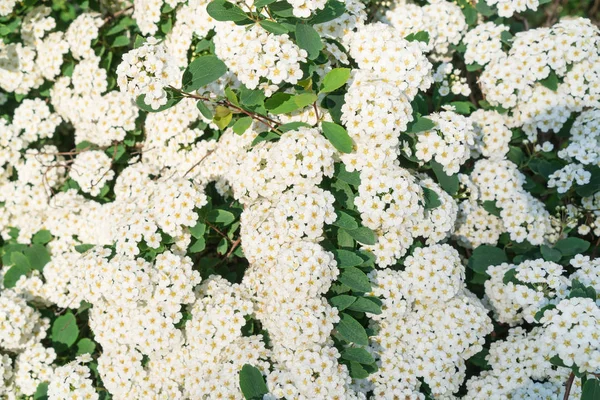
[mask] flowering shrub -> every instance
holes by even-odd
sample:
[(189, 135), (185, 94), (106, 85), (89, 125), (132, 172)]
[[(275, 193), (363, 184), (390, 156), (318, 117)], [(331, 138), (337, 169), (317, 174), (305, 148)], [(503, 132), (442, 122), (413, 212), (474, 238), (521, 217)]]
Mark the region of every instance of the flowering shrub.
[(600, 203), (600, 34), (597, 1), (504, 0), (425, 0), (380, 2), (363, 0), (0, 0), (0, 399), (236, 399), (259, 400), (433, 399), (510, 400), (600, 399)]

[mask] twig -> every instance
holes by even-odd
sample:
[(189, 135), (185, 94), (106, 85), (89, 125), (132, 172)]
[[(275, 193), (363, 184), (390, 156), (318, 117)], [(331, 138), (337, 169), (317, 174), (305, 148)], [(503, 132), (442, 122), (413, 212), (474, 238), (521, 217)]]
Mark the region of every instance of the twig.
[(572, 386), (575, 376), (573, 372), (571, 372), (568, 379), (566, 383), (565, 392), (563, 399), (564, 400), (568, 400)]
[(116, 18), (129, 12), (129, 11), (133, 11), (134, 7), (133, 5), (130, 6), (122, 10), (120, 10), (114, 13), (115, 14), (110, 14), (104, 18), (104, 23), (106, 23)]
[(240, 237), (233, 242), (230, 249), (226, 255), (225, 258), (228, 258), (235, 250), (241, 242), (241, 237)]

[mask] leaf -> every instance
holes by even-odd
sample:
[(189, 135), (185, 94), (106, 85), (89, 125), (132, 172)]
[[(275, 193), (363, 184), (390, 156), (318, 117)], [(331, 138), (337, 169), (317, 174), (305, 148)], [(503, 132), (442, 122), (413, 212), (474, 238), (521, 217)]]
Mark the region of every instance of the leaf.
[(466, 67), (467, 71), (472, 72), (480, 70), (484, 67), (483, 66), (477, 63), (473, 63), (471, 64), (467, 64)]
[(192, 236), (192, 237), (197, 238), (203, 237), (206, 231), (206, 224), (200, 221), (198, 221), (196, 225), (194, 227), (190, 228), (190, 232)]
[(316, 94), (310, 93), (302, 93), (295, 96), (287, 93), (278, 92), (265, 101), (265, 108), (273, 114), (287, 114), (299, 109), (303, 108), (313, 103), (317, 100)]
[(159, 112), (163, 111), (172, 107), (181, 101), (184, 97), (175, 95), (171, 90), (167, 90), (167, 102), (163, 105), (159, 106), (157, 109), (153, 109), (150, 105), (146, 104), (145, 99), (145, 95), (141, 95), (137, 97), (136, 102), (137, 106), (142, 110), (148, 112)]
[(41, 382), (37, 387), (35, 392), (33, 396), (33, 400), (47, 400), (48, 398), (47, 391), (48, 393), (48, 388), (49, 384), (46, 382)]
[(285, 26), (276, 22), (264, 20), (263, 20), (259, 22), (260, 26), (267, 31), (274, 34), (278, 35), (288, 33), (289, 31)]
[(219, 223), (226, 226), (230, 224), (236, 220), (234, 214), (228, 211), (219, 209), (213, 209), (207, 213), (206, 218), (209, 222)]
[(308, 124), (303, 122), (297, 121), (293, 122), (290, 122), (285, 124), (279, 125), (278, 130), (282, 132), (286, 132), (296, 130), (301, 127), (310, 127), (312, 126)]
[(300, 22), (297, 23), (295, 32), (297, 45), (301, 48), (307, 51), (309, 59), (313, 59), (317, 58), (323, 46), (320, 35), (318, 33), (312, 26)]
[(346, 9), (344, 2), (342, 2), (335, 0), (329, 0), (326, 4), (324, 10), (318, 10), (313, 17), (308, 20), (309, 24), (314, 25), (319, 24), (333, 20), (339, 17), (345, 13)]
[(332, 92), (341, 87), (347, 82), (350, 76), (350, 68), (335, 68), (328, 72), (325, 76), (321, 85), (320, 93), (327, 93)]
[(366, 332), (363, 326), (355, 319), (349, 315), (345, 313), (340, 313), (340, 322), (337, 324), (336, 329), (341, 338), (342, 338), (348, 342), (366, 346), (368, 345), (368, 337)]
[(111, 48), (116, 48), (121, 47), (128, 46), (130, 42), (130, 38), (126, 33), (125, 35), (121, 35), (114, 38), (110, 44)]
[(490, 245), (482, 245), (474, 249), (468, 263), (469, 268), (479, 273), (485, 273), (489, 265), (498, 265), (509, 261), (504, 250)]
[(189, 252), (193, 254), (198, 253), (202, 251), (206, 248), (206, 245), (205, 238), (200, 236), (188, 250)]
[(218, 21), (230, 21), (239, 22), (248, 19), (248, 17), (244, 11), (236, 5), (233, 4), (224, 0), (214, 0), (207, 5), (206, 10), (209, 15), (214, 19)]
[(372, 290), (371, 285), (369, 279), (365, 273), (359, 269), (354, 267), (349, 267), (344, 269), (338, 278), (338, 281), (344, 284), (349, 287), (356, 292), (369, 292)]
[(265, 99), (265, 95), (263, 91), (258, 89), (253, 90), (249, 89), (243, 86), (239, 89), (240, 95), (240, 103), (246, 106), (251, 106), (262, 105)]
[(60, 343), (70, 347), (75, 343), (79, 334), (79, 329), (74, 315), (70, 311), (65, 314), (57, 318), (54, 322), (52, 326), (51, 333), (51, 337), (52, 341), (56, 343)]
[(445, 191), (451, 195), (457, 194), (459, 188), (459, 184), (458, 175), (456, 174), (450, 176), (446, 174), (444, 170), (442, 165), (435, 161), (431, 161), (432, 169), (440, 185)]
[(423, 186), (424, 202), (425, 203), (424, 208), (427, 210), (434, 209), (438, 207), (442, 204), (437, 193), (433, 190)]
[(554, 246), (554, 248), (560, 251), (562, 255), (567, 257), (576, 255), (577, 254), (583, 253), (589, 249), (590, 243), (582, 239), (573, 237), (569, 237), (558, 241)]
[(562, 257), (562, 253), (557, 249), (550, 248), (550, 247), (546, 245), (542, 245), (540, 249), (543, 257), (546, 261), (558, 262)]
[(45, 244), (49, 242), (53, 239), (53, 237), (50, 232), (51, 231), (45, 230), (39, 230), (32, 238), (32, 243), (37, 244)]
[(46, 248), (46, 247), (40, 244), (35, 244), (25, 249), (24, 253), (31, 267), (32, 268), (42, 272), (44, 266), (51, 260), (50, 254)]
[(275, 0), (258, 0), (254, 2), (255, 9), (256, 7), (257, 9), (268, 5), (275, 2)]
[(350, 374), (351, 378), (356, 379), (363, 379), (368, 378), (369, 374), (363, 367), (360, 363), (351, 360), (350, 365)]
[(547, 305), (543, 307), (537, 313), (536, 311), (535, 317), (534, 315), (535, 320), (539, 322), (543, 317), (546, 311), (549, 310), (556, 308), (556, 305), (554, 304), (547, 304)]
[(83, 338), (77, 342), (77, 355), (86, 354), (86, 353), (93, 354), (95, 350), (96, 346), (96, 345), (91, 339), (87, 338)]
[[(20, 277), (28, 274), (31, 270), (31, 268), (25, 265), (21, 264), (15, 264), (9, 268), (4, 275), (3, 280), (3, 284), (5, 288), (13, 288), (16, 284)], [(18, 254), (24, 257), (21, 253), (12, 253), (14, 254)]]
[(337, 218), (333, 225), (337, 226), (344, 229), (351, 230), (357, 229), (359, 226), (357, 222), (354, 218), (348, 214), (342, 211), (338, 210), (336, 210)]
[(251, 126), (252, 122), (252, 118), (250, 117), (242, 117), (237, 120), (232, 127), (233, 130), (236, 134), (241, 135)]
[(220, 130), (224, 130), (228, 126), (232, 119), (233, 114), (230, 109), (224, 106), (219, 106), (216, 107), (214, 116), (213, 121), (217, 126)]
[(542, 85), (554, 92), (558, 89), (559, 79), (555, 72), (551, 71), (549, 75), (544, 79), (539, 81), (541, 85)]
[(346, 295), (339, 295), (329, 299), (329, 301), (332, 306), (336, 307), (339, 311), (342, 311), (347, 308), (358, 299), (354, 296)]
[(323, 132), (325, 136), (337, 150), (343, 153), (351, 153), (353, 150), (353, 142), (348, 133), (343, 127), (337, 124), (331, 122), (323, 121), (321, 124)]
[(451, 102), (450, 105), (455, 107), (455, 111), (456, 113), (461, 114), (465, 114), (465, 115), (470, 113), (471, 109), (476, 109), (476, 108), (471, 102), (463, 101), (457, 101), (455, 102)]
[(262, 374), (259, 369), (249, 364), (244, 364), (239, 374), (239, 384), (243, 395), (246, 400), (262, 400), (264, 395), (269, 392)]
[(263, 141), (272, 141), (277, 140), (281, 137), (279, 135), (271, 131), (266, 131), (258, 134), (251, 144), (251, 146), (254, 146), (259, 143)]
[[(197, 58), (188, 66), (183, 75), (182, 82), (183, 90), (187, 92), (192, 92), (215, 81), (227, 72), (227, 66), (218, 57), (211, 55), (205, 55)], [(218, 2), (222, 0), (214, 0)]]
[(359, 297), (355, 302), (348, 307), (350, 310), (368, 313), (374, 314), (378, 315), (382, 313), (381, 306), (382, 304), (380, 300), (374, 297)]
[(495, 14), (495, 10), (491, 7), (489, 6), (485, 0), (479, 0), (475, 6), (475, 8), (478, 12), (484, 16), (489, 17)]
[(495, 216), (500, 217), (501, 213), (501, 208), (497, 207), (496, 202), (494, 201), (487, 200), (482, 203), (482, 208), (490, 214)]
[(349, 184), (353, 186), (358, 187), (361, 183), (359, 171), (348, 172), (345, 168), (344, 163), (337, 163), (335, 166), (335, 174), (336, 178)]
[(357, 266), (363, 264), (364, 262), (363, 258), (357, 255), (355, 252), (347, 250), (340, 249), (332, 250), (332, 251), (338, 264), (337, 267), (340, 268), (345, 268)]
[(591, 197), (596, 193), (600, 191), (600, 167), (596, 166), (586, 167), (586, 170), (591, 173), (590, 182), (584, 185), (577, 186), (575, 190), (578, 195), (582, 197)]
[(410, 42), (415, 41), (419, 41), (423, 42), (427, 44), (430, 42), (430, 37), (429, 32), (425, 31), (417, 31), (419, 32), (414, 32), (406, 36), (405, 39), (406, 40)]
[(91, 249), (96, 246), (92, 244), (82, 244), (74, 246), (74, 249), (79, 253), (84, 253), (90, 249)]
[(581, 400), (600, 400), (600, 380), (593, 378), (588, 378), (583, 386)]
[(372, 356), (369, 352), (362, 348), (356, 347), (347, 347), (341, 354), (341, 358), (350, 361), (354, 361), (363, 364), (371, 364), (375, 362), (374, 358)]
[(213, 119), (213, 115), (209, 108), (206, 106), (202, 100), (201, 100), (196, 103), (197, 107), (204, 118), (211, 120)]
[(436, 125), (434, 121), (425, 117), (418, 117), (415, 121), (408, 126), (407, 133), (417, 133), (430, 130), (434, 128)]
[(360, 227), (353, 230), (346, 230), (352, 238), (358, 242), (367, 245), (373, 245), (377, 242), (375, 233), (370, 229), (366, 227)]

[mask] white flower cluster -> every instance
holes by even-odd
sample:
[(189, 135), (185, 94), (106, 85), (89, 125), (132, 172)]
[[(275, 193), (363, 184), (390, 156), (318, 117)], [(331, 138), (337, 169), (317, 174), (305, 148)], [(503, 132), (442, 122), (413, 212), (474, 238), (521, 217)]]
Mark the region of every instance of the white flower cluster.
[[(598, 46), (600, 42), (600, 31), (587, 19), (577, 18), (564, 20), (550, 28), (540, 28), (526, 31), (516, 34), (509, 52), (493, 60), (486, 66), (480, 78), (481, 90), (490, 104), (511, 110), (510, 126), (522, 126), (531, 141), (536, 141), (537, 128), (544, 132), (560, 130), (572, 111), (580, 111), (586, 106), (597, 105), (600, 94), (597, 89), (600, 78), (596, 64)], [(557, 87), (556, 92), (544, 86), (539, 82), (545, 79), (555, 79)]]
[[(517, 265), (504, 263), (496, 266), (489, 266), (486, 272), (491, 278), (485, 282), (486, 295), (495, 313), (498, 321), (515, 325), (523, 322), (534, 323), (536, 313), (546, 305), (558, 302), (567, 295), (569, 280), (563, 276), (563, 267), (555, 263), (540, 259), (525, 261)], [(518, 282), (510, 281), (504, 284), (507, 273), (511, 273)]]
[(95, 150), (91, 151), (84, 151), (77, 155), (71, 166), (69, 176), (80, 185), (81, 190), (93, 196), (98, 196), (105, 184), (113, 179), (115, 174), (112, 169), (112, 162), (108, 155), (102, 151)]
[(486, 310), (477, 298), (464, 289), (464, 268), (456, 251), (448, 245), (434, 245), (417, 250), (405, 260), (406, 271), (380, 270), (372, 273), (373, 294), (383, 299), (382, 315), (373, 315), (377, 331), (372, 348), (379, 357), (379, 370), (368, 377), (376, 398), (390, 398), (394, 396), (403, 398), (420, 399), (424, 396), (419, 393), (420, 378), (428, 385), (434, 396), (442, 398), (449, 397), (458, 390), (465, 376), (466, 369), (465, 360), (482, 350), (485, 336), (493, 329)]
[(386, 12), (384, 20), (392, 25), (403, 37), (420, 32), (427, 32), (429, 36), (429, 43), (421, 42), (416, 42), (424, 51), (431, 52), (434, 59), (444, 59), (451, 53), (450, 46), (458, 44), (467, 28), (465, 17), (459, 6), (453, 2), (442, 0), (433, 0), (422, 7), (405, 1), (397, 2), (393, 8)]
[(158, 26), (161, 18), (161, 10), (164, 5), (168, 5), (172, 8), (174, 8), (180, 3), (184, 3), (184, 0), (133, 0), (133, 10), (134, 8), (133, 16), (142, 34), (146, 36), (155, 34), (158, 30)]
[(96, 391), (90, 378), (90, 369), (81, 364), (92, 360), (91, 356), (87, 355), (81, 355), (75, 360), (63, 366), (56, 368), (52, 377), (48, 385), (48, 389), (47, 394), (49, 399), (54, 400), (69, 399), (80, 400), (94, 400), (99, 399), (99, 395)]
[(293, 43), (287, 34), (277, 35), (267, 32), (258, 25), (247, 27), (224, 22), (215, 24), (217, 34), (214, 39), (216, 55), (227, 64), (230, 70), (236, 74), (237, 78), (249, 88), (254, 89), (258, 87), (264, 89), (267, 96), (271, 94), (269, 83), (278, 85), (284, 82), (295, 84), (302, 78), (303, 74), (299, 64), (307, 61), (307, 52)]
[(591, 177), (591, 173), (585, 170), (583, 165), (579, 164), (569, 164), (564, 167), (556, 171), (549, 176), (547, 186), (550, 188), (556, 187), (558, 193), (566, 193), (573, 185), (575, 181), (577, 185), (584, 185), (590, 182)]
[(118, 77), (117, 81), (121, 91), (126, 92), (133, 98), (143, 95), (145, 103), (149, 105), (154, 109), (158, 109), (162, 105), (166, 104), (168, 99), (165, 87), (180, 85), (181, 72), (166, 50), (164, 44), (158, 43), (155, 39), (151, 38), (140, 47), (132, 50), (124, 55), (122, 61), (117, 68)]
[(502, 33), (509, 30), (509, 26), (496, 24), (492, 22), (487, 22), (478, 25), (466, 33), (462, 41), (466, 46), (466, 51), (464, 55), (466, 64), (478, 64), (483, 66), (492, 61), (497, 59), (503, 55), (502, 42)]
[(570, 130), (570, 134), (569, 143), (567, 147), (558, 151), (558, 156), (566, 160), (574, 159), (579, 162), (585, 165), (600, 164), (600, 110), (596, 109), (590, 109), (581, 113), (575, 120)]
[(5, 16), (11, 13), (17, 2), (17, 0), (7, 0), (0, 4), (0, 16)]
[[(441, 62), (438, 66), (432, 76), (434, 81), (441, 84), (438, 91), (441, 96), (447, 96), (451, 92), (456, 95), (470, 96), (471, 91), (470, 86), (468, 85), (466, 77), (461, 75), (462, 71), (458, 68), (454, 68), (452, 64), (448, 62)], [(451, 105), (446, 107), (452, 107)]]
[(458, 172), (461, 166), (470, 158), (471, 150), (475, 143), (475, 138), (473, 125), (470, 119), (450, 111), (444, 111), (439, 113), (435, 113), (428, 116), (435, 124), (434, 129), (417, 134), (417, 139), (415, 157), (421, 161), (428, 162), (433, 159), (443, 166), (444, 172), (448, 175), (452, 175)]
[(103, 24), (102, 18), (98, 15), (84, 13), (77, 17), (69, 26), (65, 35), (65, 39), (69, 45), (71, 53), (75, 59), (87, 59), (96, 57), (94, 52), (91, 46), (91, 42), (98, 37), (99, 29)]
[(510, 17), (514, 15), (512, 14), (523, 12), (529, 10), (536, 11), (539, 5), (539, 0), (484, 0), (490, 7), (495, 5), (498, 11), (498, 15), (501, 17)]
[(469, 117), (473, 123), (475, 131), (475, 137), (477, 144), (477, 150), (485, 157), (491, 159), (504, 159), (509, 151), (509, 146), (512, 136), (511, 130), (506, 126), (504, 116), (498, 112), (479, 109), (473, 113)]

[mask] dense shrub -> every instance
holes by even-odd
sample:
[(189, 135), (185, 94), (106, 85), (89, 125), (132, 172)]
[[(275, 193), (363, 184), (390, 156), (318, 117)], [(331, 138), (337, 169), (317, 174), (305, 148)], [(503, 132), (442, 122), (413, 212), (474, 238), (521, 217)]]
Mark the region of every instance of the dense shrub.
[(600, 399), (600, 157), (600, 31), (596, 25), (599, 2), (532, 0), (377, 1), (349, 0), (0, 0), (0, 399), (455, 399)]

